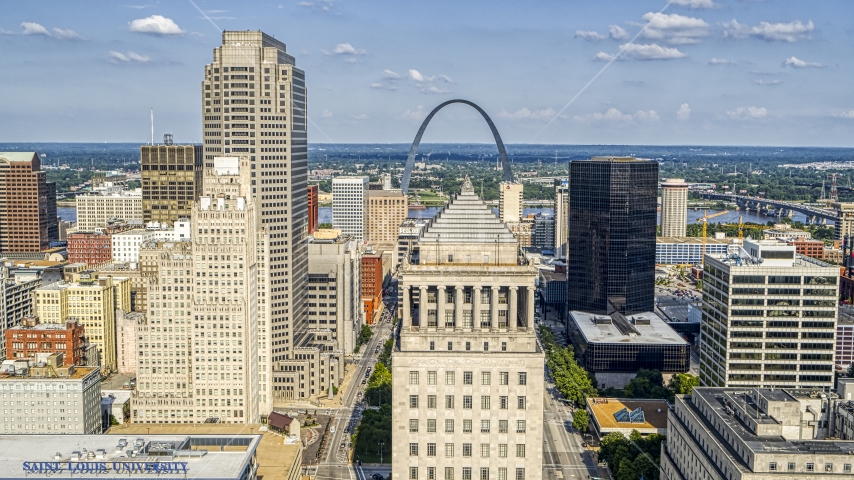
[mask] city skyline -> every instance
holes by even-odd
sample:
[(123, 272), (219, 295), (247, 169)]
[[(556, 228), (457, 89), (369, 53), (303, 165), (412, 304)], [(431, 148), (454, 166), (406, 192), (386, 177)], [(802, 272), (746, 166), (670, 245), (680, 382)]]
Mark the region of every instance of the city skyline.
[[(234, 11), (217, 2), (135, 5), (104, 4), (96, 11), (63, 4), (46, 12), (26, 4), (9, 7), (0, 25), (0, 47), (9, 68), (23, 73), (6, 77), (0, 84), (7, 93), (4, 114), (16, 118), (3, 141), (147, 141), (150, 135), (149, 108), (155, 109), (155, 134), (171, 131), (179, 143), (202, 140), (195, 107), (200, 85), (197, 72), (218, 42), (221, 30), (267, 30), (285, 42), (301, 68), (312, 73), (305, 79), (313, 100), (309, 120), (310, 142), (408, 142), (429, 109), (447, 99), (464, 98), (480, 104), (492, 117), (508, 143), (565, 143), (751, 145), (849, 145), (854, 113), (843, 86), (851, 68), (842, 53), (852, 32), (843, 22), (852, 6), (842, 2), (826, 2), (806, 8), (795, 2), (677, 0), (670, 2), (607, 2), (594, 5), (568, 5), (549, 2), (521, 7), (509, 4), (477, 4), (408, 5), (399, 9), (320, 0), (252, 6)], [(425, 142), (489, 141), (489, 132), (472, 112), (454, 106), (438, 116), (425, 136)], [(56, 83), (57, 68), (64, 72)]]

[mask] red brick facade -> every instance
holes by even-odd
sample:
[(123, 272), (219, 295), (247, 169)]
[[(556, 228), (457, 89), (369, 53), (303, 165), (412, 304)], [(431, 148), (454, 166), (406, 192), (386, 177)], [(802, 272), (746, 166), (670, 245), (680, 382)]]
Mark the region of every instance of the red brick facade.
[(318, 185), (308, 185), (308, 234), (311, 235), (318, 229), (319, 207), (319, 194)]
[(75, 319), (70, 319), (64, 324), (38, 324), (38, 317), (28, 317), (23, 319), (21, 326), (5, 330), (6, 354), (6, 360), (21, 359), (26, 358), (35, 360), (37, 353), (64, 353), (65, 364), (84, 365), (84, 327)]
[(822, 260), (825, 258), (824, 251), (825, 246), (823, 241), (817, 240), (795, 239), (797, 240), (789, 240), (787, 243), (796, 247), (796, 253), (816, 259)]
[(69, 263), (83, 263), (90, 267), (94, 267), (111, 262), (112, 258), (112, 252), (111, 235), (102, 233), (82, 232), (69, 234), (68, 239), (67, 250)]
[(382, 256), (378, 255), (364, 254), (361, 260), (361, 292), (366, 322), (372, 325), (374, 313), (378, 310), (382, 299), (383, 273)]

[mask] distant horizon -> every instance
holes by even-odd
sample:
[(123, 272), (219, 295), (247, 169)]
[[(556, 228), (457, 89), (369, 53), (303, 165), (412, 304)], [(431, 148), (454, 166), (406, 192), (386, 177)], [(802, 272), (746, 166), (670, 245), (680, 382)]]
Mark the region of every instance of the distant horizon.
[[(847, 149), (854, 150), (854, 146), (816, 145), (760, 145), (738, 144), (695, 144), (637, 143), (594, 144), (572, 143), (512, 143), (504, 142), (505, 146), (515, 145), (524, 146), (549, 146), (549, 145), (566, 147), (570, 146), (581, 147), (618, 147), (622, 146), (645, 147), (703, 147), (724, 148), (728, 147), (739, 148), (780, 148), (799, 149), (803, 148), (840, 149)], [(125, 142), (119, 141), (113, 142), (103, 141), (105, 142), (83, 141), (79, 142), (51, 141), (12, 142), (6, 141), (0, 141), (0, 149), (5, 145), (19, 145), (42, 144), (54, 145), (59, 144), (86, 145), (151, 145), (150, 142)], [(411, 145), (411, 142), (308, 142), (309, 148), (314, 145)], [(422, 142), (420, 146), (433, 145), (476, 145), (495, 146), (490, 142)], [(199, 142), (183, 142), (175, 141), (174, 145), (203, 145)], [(155, 142), (154, 145), (162, 145), (162, 143)]]

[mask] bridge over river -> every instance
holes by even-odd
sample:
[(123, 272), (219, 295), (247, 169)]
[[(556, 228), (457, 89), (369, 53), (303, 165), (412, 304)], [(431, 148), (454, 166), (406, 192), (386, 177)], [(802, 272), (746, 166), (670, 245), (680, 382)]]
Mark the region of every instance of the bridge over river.
[[(826, 224), (828, 220), (838, 224), (845, 220), (854, 222), (854, 209), (822, 209), (798, 203), (731, 194), (707, 193), (699, 193), (702, 198), (714, 200), (720, 200), (735, 203), (744, 210), (757, 212), (774, 217), (792, 216), (795, 211), (806, 215), (808, 224)], [(841, 228), (837, 228), (838, 236)]]

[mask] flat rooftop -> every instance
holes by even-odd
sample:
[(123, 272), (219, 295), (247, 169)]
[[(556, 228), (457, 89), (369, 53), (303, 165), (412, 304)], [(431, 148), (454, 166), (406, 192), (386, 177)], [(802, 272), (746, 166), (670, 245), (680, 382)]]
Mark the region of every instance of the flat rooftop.
[[(654, 400), (656, 399), (643, 400), (608, 398), (589, 398), (586, 403), (595, 417), (600, 429), (615, 429), (630, 428), (639, 430), (644, 429), (667, 429), (667, 417), (670, 405), (664, 399)], [(644, 423), (618, 422), (613, 415), (624, 408), (630, 411), (640, 408), (644, 415)]]
[[(737, 435), (752, 452), (763, 453), (772, 451), (778, 454), (819, 454), (846, 455), (854, 449), (854, 442), (838, 440), (788, 440), (782, 436), (774, 435), (760, 436), (755, 434), (744, 425), (737, 415), (730, 415), (726, 410), (727, 400), (734, 407), (746, 411), (750, 418), (756, 419), (756, 413), (763, 413), (767, 416), (759, 415), (758, 422), (774, 424), (778, 422), (756, 407), (749, 395), (752, 389), (746, 388), (719, 388), (697, 387), (691, 393), (703, 398), (711, 407), (709, 418), (701, 412), (691, 400), (685, 402), (708, 426), (707, 430), (716, 436), (720, 442), (730, 448), (731, 442), (725, 440), (713, 425), (716, 420), (725, 424)], [(812, 395), (811, 391), (774, 389), (757, 389), (761, 395), (773, 401), (788, 401), (797, 402), (799, 397)], [(734, 451), (730, 451), (731, 455), (738, 456)]]
[[(625, 328), (625, 324), (619, 318), (619, 314), (603, 315), (579, 311), (570, 311), (570, 317), (578, 328), (587, 343), (625, 343), (663, 345), (688, 345), (687, 341), (669, 326), (655, 312), (644, 312), (626, 316), (631, 328)], [(643, 324), (642, 318), (648, 320), (648, 324)], [(636, 323), (631, 323), (634, 319)]]
[[(656, 237), (656, 244), (679, 244), (698, 245), (702, 245), (703, 241), (702, 237), (674, 237), (662, 236), (660, 237)], [(719, 239), (708, 237), (705, 243), (708, 245), (725, 245), (732, 244), (735, 239), (731, 238)]]
[[(33, 368), (45, 368), (43, 367), (36, 367), (30, 366), (26, 375), (10, 375), (7, 373), (0, 373), (0, 382), (29, 381), (48, 380), (52, 381), (61, 380), (81, 380), (94, 371), (99, 370), (99, 367), (92, 367), (74, 366), (72, 374), (68, 376), (36, 376), (32, 375)], [(64, 365), (58, 369), (67, 369), (68, 365)], [(3, 478), (2, 474), (0, 474), (0, 478)]]
[[(137, 436), (129, 433), (123, 437), (128, 443), (116, 453), (119, 437), (102, 435), (0, 435), (0, 448), (3, 452), (4, 461), (0, 463), (0, 478), (73, 478), (98, 477), (94, 471), (84, 473), (70, 472), (68, 467), (83, 464), (90, 465), (102, 463), (109, 469), (101, 474), (134, 478), (127, 472), (119, 476), (113, 469), (114, 462), (164, 462), (160, 465), (169, 465), (176, 471), (146, 472), (134, 477), (209, 479), (238, 479), (249, 463), (260, 440), (260, 435), (228, 435), (222, 434), (204, 435), (195, 433), (174, 435), (156, 434)], [(37, 472), (25, 473), (24, 462), (37, 466), (42, 462), (59, 463), (60, 470), (49, 475)], [(155, 456), (148, 453), (152, 446), (159, 443), (169, 445), (180, 452), (173, 457)], [(142, 453), (134, 457), (128, 457), (127, 450), (132, 450), (138, 437), (145, 444)], [(79, 462), (71, 461), (72, 452), (83, 454), (83, 449), (91, 453), (91, 457), (85, 457)], [(186, 464), (186, 474), (179, 464)], [(104, 449), (99, 458), (96, 452), (100, 449)]]
[(302, 446), (299, 440), (295, 442), (290, 440), (286, 441), (282, 436), (269, 432), (260, 432), (260, 424), (241, 425), (227, 424), (177, 424), (173, 425), (165, 424), (128, 424), (112, 427), (106, 434), (127, 438), (130, 443), (138, 436), (145, 438), (148, 431), (157, 435), (213, 435), (224, 436), (228, 435), (241, 436), (253, 435), (261, 438), (256, 447), (258, 467), (257, 476), (266, 480), (285, 480), (290, 476), (291, 467), (296, 461), (296, 469), (301, 467)]

